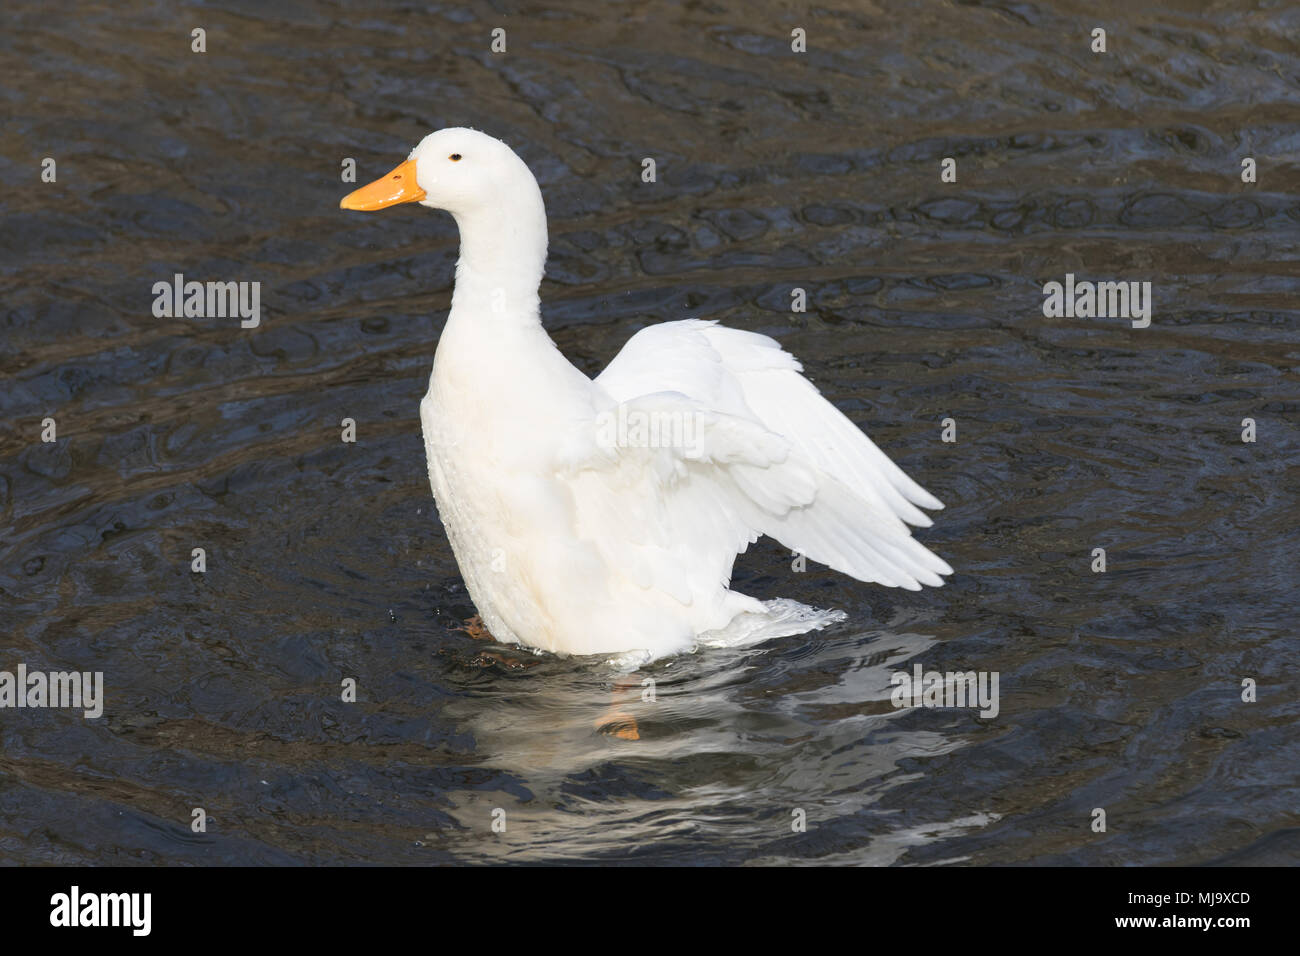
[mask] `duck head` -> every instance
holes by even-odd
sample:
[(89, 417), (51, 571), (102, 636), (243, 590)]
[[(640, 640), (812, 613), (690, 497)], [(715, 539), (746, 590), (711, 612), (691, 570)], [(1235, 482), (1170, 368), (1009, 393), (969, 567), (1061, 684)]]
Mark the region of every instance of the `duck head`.
[(480, 208), (496, 205), (526, 184), (536, 184), (524, 163), (506, 144), (484, 133), (467, 128), (446, 128), (428, 135), (412, 150), (407, 160), (379, 179), (352, 192), (341, 200), (340, 207), (349, 210), (372, 211), (411, 202), (450, 212), (458, 218), (472, 214)]

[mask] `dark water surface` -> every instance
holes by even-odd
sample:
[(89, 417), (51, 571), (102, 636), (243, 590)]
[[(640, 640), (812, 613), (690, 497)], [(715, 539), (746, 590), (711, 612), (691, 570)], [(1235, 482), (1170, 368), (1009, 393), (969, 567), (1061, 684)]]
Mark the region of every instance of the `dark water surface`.
[[(471, 4), (8, 2), (0, 35), (0, 204), (0, 668), (104, 671), (108, 704), (98, 721), (65, 711), (0, 710), (0, 862), (129, 863), (550, 861), (1122, 864), (1294, 862), (1300, 855), (1300, 642), (1296, 637), (1300, 380), (1300, 9), (1288, 2), (836, 3), (807, 14), (777, 2)], [(633, 704), (641, 742), (597, 733), (615, 675), (607, 665), (487, 646), (454, 629), (473, 613), (431, 502), (417, 411), (449, 300), (457, 241), (451, 217), (410, 206), (368, 216), (339, 211), (341, 160), (355, 157), (360, 183), (387, 172), (427, 131), (470, 124), (507, 140), (537, 172), (552, 220), (544, 320), (565, 354), (592, 375), (644, 324), (699, 315), (778, 337), (828, 395), (949, 508), (919, 537), (958, 569), (946, 587), (913, 594), (861, 584), (814, 566), (796, 575), (784, 550), (765, 540), (737, 563), (738, 590), (847, 610), (849, 621), (821, 633), (652, 664), (658, 702)], [(918, 662), (928, 669), (999, 671), (1001, 714), (892, 708), (888, 676)], [(1042, 285), (1065, 277), (1152, 281), (1156, 314), (1146, 330), (1118, 318), (1044, 318)], [(173, 276), (262, 282), (263, 322), (153, 317), (151, 286)], [(1089, 52), (1092, 27), (1108, 28), (1108, 54)], [(939, 182), (941, 158), (957, 158), (958, 182)], [(1241, 158), (1258, 160), (1259, 183), (1241, 183)], [(809, 52), (790, 53), (792, 28), (807, 29)], [(808, 289), (808, 312), (790, 313), (793, 287)], [(207, 54), (189, 51), (194, 26), (207, 29)], [(207, 574), (190, 572), (193, 547), (207, 549)], [(190, 832), (193, 807), (210, 815), (207, 834)], [(40, 182), (41, 158), (57, 160), (57, 183)], [(658, 160), (659, 182), (640, 182), (645, 156)], [(342, 418), (357, 420), (357, 444), (340, 442)], [(43, 418), (56, 418), (58, 443), (39, 441)], [(340, 702), (345, 677), (358, 681), (359, 703)], [(496, 26), (507, 29), (507, 53), (488, 51)], [(1095, 547), (1107, 549), (1107, 573), (1089, 570)], [(1241, 442), (1242, 419), (1256, 419), (1258, 442)], [(1258, 682), (1258, 702), (1241, 702), (1243, 678)]]

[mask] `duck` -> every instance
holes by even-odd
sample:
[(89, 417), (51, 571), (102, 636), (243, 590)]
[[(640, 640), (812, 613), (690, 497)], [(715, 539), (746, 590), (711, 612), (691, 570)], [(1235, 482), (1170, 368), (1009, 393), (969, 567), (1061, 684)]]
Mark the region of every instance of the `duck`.
[(419, 411), (433, 501), (477, 616), (472, 625), (495, 641), (559, 655), (635, 655), (643, 663), (693, 650), (709, 636), (742, 629), (748, 635), (809, 632), (840, 618), (786, 599), (763, 600), (730, 588), (735, 559), (762, 536), (772, 537), (793, 554), (863, 582), (910, 590), (941, 586), (954, 569), (912, 536), (944, 504), (909, 477), (803, 375), (802, 363), (768, 336), (695, 318), (650, 324), (634, 333), (602, 372), (592, 379), (564, 357), (542, 324), (539, 293), (548, 249), (547, 217), (538, 181), (508, 144), (479, 130), (453, 126), (429, 134), (391, 172), (343, 197), (341, 209), (369, 212), (409, 203), (450, 213), (459, 229), (459, 253), (449, 309)]

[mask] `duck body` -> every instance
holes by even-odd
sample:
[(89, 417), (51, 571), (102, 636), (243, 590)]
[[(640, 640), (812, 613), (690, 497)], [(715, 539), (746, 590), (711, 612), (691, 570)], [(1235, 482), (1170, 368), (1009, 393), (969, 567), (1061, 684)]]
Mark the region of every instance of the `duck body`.
[(438, 511), (468, 591), (487, 630), (498, 640), (567, 653), (597, 653), (601, 645), (581, 643), (585, 603), (575, 597), (588, 591), (591, 568), (583, 566), (586, 549), (572, 531), (574, 508), (571, 489), (560, 473), (560, 458), (572, 426), (592, 418), (589, 382), (549, 343), (530, 333), (490, 341), (473, 315), (454, 309), (438, 347), (428, 392), (419, 406), (430, 481)]
[(420, 413), (432, 494), (468, 591), (488, 631), (497, 639), (563, 654), (643, 653), (650, 659), (681, 652), (745, 614), (761, 620), (771, 606), (728, 588), (734, 559), (762, 534), (861, 580), (912, 589), (939, 584), (951, 568), (913, 539), (905, 523), (930, 524), (916, 506), (943, 506), (908, 478), (801, 375), (799, 363), (770, 338), (697, 320), (662, 323), (637, 332), (601, 375), (592, 380), (565, 359), (541, 326), (538, 293), (546, 256), (546, 219), (538, 184), (521, 160), (501, 142), (471, 129), (448, 129), (429, 135), (393, 173), (344, 199), (345, 208), (369, 209), (411, 200), (452, 212), (461, 232), (461, 249), (451, 307)]

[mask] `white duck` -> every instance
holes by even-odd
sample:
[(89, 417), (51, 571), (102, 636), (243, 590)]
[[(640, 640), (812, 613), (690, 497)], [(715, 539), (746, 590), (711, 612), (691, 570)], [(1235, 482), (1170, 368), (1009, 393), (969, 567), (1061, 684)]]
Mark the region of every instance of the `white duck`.
[[(485, 626), (496, 639), (567, 654), (643, 652), (647, 659), (680, 652), (744, 615), (788, 619), (789, 602), (764, 602), (728, 589), (734, 559), (762, 534), (861, 581), (909, 589), (941, 585), (951, 567), (912, 538), (908, 526), (932, 524), (917, 507), (944, 507), (904, 473), (800, 374), (801, 365), (769, 337), (694, 320), (668, 322), (640, 330), (594, 381), (567, 362), (541, 326), (538, 291), (547, 252), (547, 224), (538, 182), (507, 145), (471, 128), (448, 128), (428, 135), (393, 172), (343, 198), (341, 208), (368, 211), (411, 201), (452, 213), (460, 230), (460, 252), (451, 306), (420, 411), (433, 495), (465, 583)], [(827, 618), (809, 614), (795, 632), (824, 624)]]

